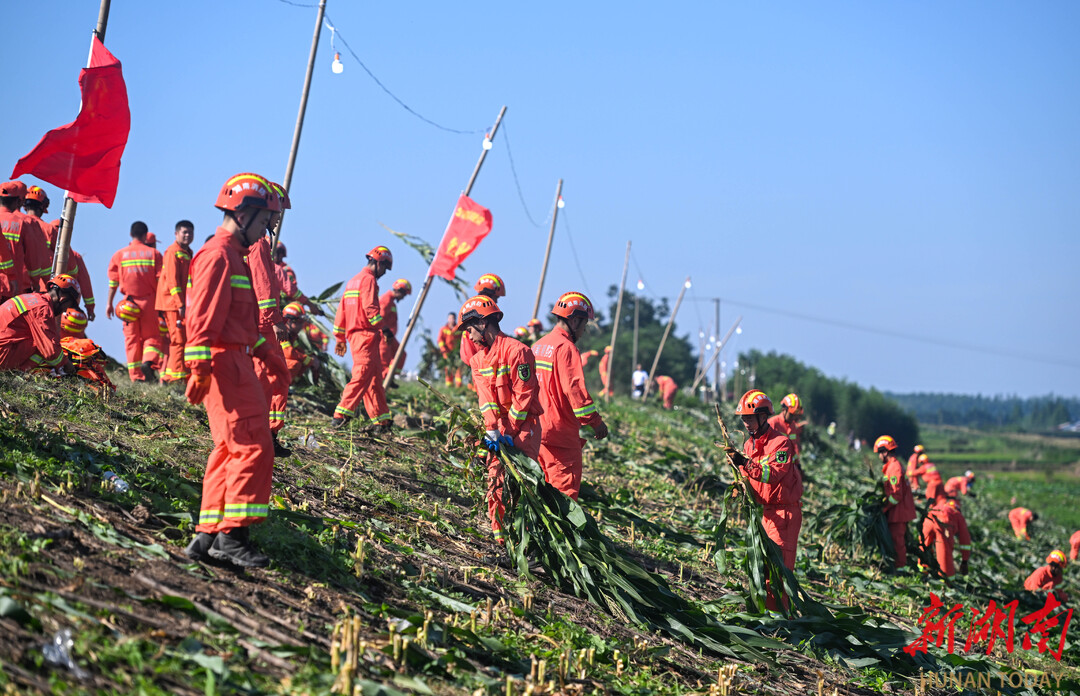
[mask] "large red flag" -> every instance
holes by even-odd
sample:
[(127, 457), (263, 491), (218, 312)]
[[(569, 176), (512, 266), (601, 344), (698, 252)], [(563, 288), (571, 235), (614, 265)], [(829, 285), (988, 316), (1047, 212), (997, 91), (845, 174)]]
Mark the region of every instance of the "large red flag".
[(72, 199), (78, 202), (97, 202), (111, 208), (117, 189), (120, 163), (130, 130), (130, 115), (126, 88), (120, 63), (104, 46), (98, 38), (94, 36), (89, 67), (80, 71), (79, 82), (82, 99), (81, 110), (74, 122), (49, 131), (29, 154), (19, 160), (11, 176), (15, 178), (22, 174), (30, 174), (68, 191)]
[(463, 193), (459, 199), (454, 213), (446, 230), (437, 253), (429, 269), (429, 276), (438, 276), (448, 280), (453, 280), (457, 268), (492, 230), (492, 215), (490, 211), (476, 203)]

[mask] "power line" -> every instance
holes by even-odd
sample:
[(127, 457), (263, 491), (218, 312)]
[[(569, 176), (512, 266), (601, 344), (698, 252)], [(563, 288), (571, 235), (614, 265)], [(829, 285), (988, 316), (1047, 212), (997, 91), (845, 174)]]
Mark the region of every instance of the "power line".
[[(525, 212), (526, 216), (532, 225), (537, 228), (542, 228), (543, 224), (546, 224), (547, 220), (543, 223), (537, 223), (531, 214), (525, 200), (517, 172), (510, 145), (506, 124), (504, 122), (500, 130), (504, 140), (512, 174), (519, 199)], [(548, 219), (550, 221), (550, 213)]]
[(291, 0), (279, 0), (277, 1), (287, 5), (302, 8), (317, 8), (319, 4), (308, 4), (295, 2)]
[[(953, 341), (858, 324), (846, 321), (803, 314), (797, 312), (724, 298), (723, 302), (733, 305), (802, 320), (858, 331), (967, 351), (1071, 368), (1080, 370), (1080, 364), (1060, 359), (1026, 354)], [(711, 301), (709, 300), (693, 300), (697, 301)]]

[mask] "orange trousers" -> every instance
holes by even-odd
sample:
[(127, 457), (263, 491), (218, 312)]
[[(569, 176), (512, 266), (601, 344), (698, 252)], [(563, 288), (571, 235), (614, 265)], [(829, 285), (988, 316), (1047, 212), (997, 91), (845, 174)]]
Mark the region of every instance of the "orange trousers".
[(168, 362), (161, 376), (161, 382), (167, 382), (183, 380), (186, 381), (190, 374), (184, 362), (184, 349), (186, 341), (186, 333), (178, 310), (165, 310), (166, 323), (169, 331), (169, 339)]
[(145, 377), (140, 369), (143, 362), (152, 362), (163, 353), (158, 317), (155, 307), (155, 298), (151, 296), (142, 298), (132, 297), (128, 298), (140, 308), (141, 312), (136, 321), (123, 323), (123, 332), (129, 377), (133, 381), (145, 381)]
[(349, 338), (353, 362), (351, 379), (343, 390), (340, 402), (335, 409), (335, 417), (357, 417), (359, 404), (362, 400), (367, 414), (372, 422), (389, 420), (390, 416), (386, 402), (385, 393), (380, 377), (383, 372), (379, 352), (380, 334), (373, 331), (356, 331)]
[[(487, 481), (488, 485), (486, 499), (491, 527), (495, 541), (500, 545), (505, 543), (505, 536), (502, 525), (505, 514), (505, 508), (503, 500), (503, 490), (505, 483), (505, 470), (501, 460), (494, 454), (490, 454), (487, 461)], [(514, 444), (522, 452), (534, 460), (538, 459), (540, 448), (540, 427), (534, 416), (530, 416), (521, 432), (514, 439)]]
[[(380, 342), (380, 358), (383, 368), (382, 375), (383, 380), (390, 371), (390, 365), (399, 346), (399, 341), (394, 337), (387, 338), (384, 334)], [(404, 363), (407, 353), (403, 351), (397, 365), (398, 371)]]
[(895, 554), (895, 567), (898, 569), (905, 567), (907, 562), (906, 543), (906, 536), (907, 522), (889, 522), (888, 524), (890, 535), (894, 544)]
[(289, 387), (291, 383), (291, 374), (286, 363), (282, 347), (271, 329), (260, 333), (260, 337), (265, 340), (258, 357), (253, 358), (255, 373), (262, 387), (265, 400), (269, 408), (269, 421), (271, 432), (276, 433), (283, 429)]
[[(766, 505), (763, 509), (762, 525), (767, 536), (781, 548), (784, 566), (794, 572), (796, 560), (797, 544), (802, 522), (801, 504), (795, 505), (776, 506)], [(782, 593), (778, 594), (769, 587), (771, 583), (767, 582), (766, 608), (775, 611), (779, 611), (781, 602), (786, 606), (789, 600)]]
[(274, 461), (273, 445), (266, 417), (267, 407), (249, 355), (241, 351), (212, 349), (212, 381), (205, 403), (214, 445), (208, 461), (203, 483), (198, 532), (213, 533), (265, 521), (268, 510)]
[(924, 520), (923, 531), (923, 546), (928, 549), (933, 544), (939, 569), (947, 577), (951, 577), (957, 573), (954, 560), (954, 545), (953, 538), (945, 534), (938, 526), (933, 518), (929, 517)]
[(663, 401), (663, 408), (667, 410), (672, 410), (674, 405), (674, 401), (675, 395), (677, 390), (671, 389), (673, 390), (665, 390), (662, 395)]
[(555, 488), (574, 500), (578, 499), (581, 485), (583, 465), (582, 447), (585, 441), (581, 439), (581, 445), (574, 447), (554, 447), (541, 442), (538, 460), (545, 475), (546, 481)]

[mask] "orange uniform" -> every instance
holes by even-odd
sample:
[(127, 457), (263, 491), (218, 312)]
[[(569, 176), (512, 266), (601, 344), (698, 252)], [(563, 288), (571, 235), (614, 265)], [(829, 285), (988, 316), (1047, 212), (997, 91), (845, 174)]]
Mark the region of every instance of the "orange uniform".
[(769, 425), (778, 432), (789, 438), (795, 446), (796, 457), (800, 449), (800, 439), (803, 427), (793, 420), (789, 421), (785, 418), (783, 413), (779, 413), (769, 418)]
[(599, 355), (599, 351), (595, 350), (588, 350), (590, 351), (580, 352), (580, 360), (582, 368), (586, 368), (591, 359)]
[(228, 230), (219, 227), (214, 235), (193, 258), (190, 268), (191, 284), (187, 292), (185, 361), (193, 377), (211, 375), (211, 386), (204, 400), (214, 443), (204, 478), (198, 531), (211, 534), (264, 521), (267, 516), (274, 460), (273, 444), (267, 421), (267, 405), (252, 363), (252, 348), (259, 339), (256, 321), (256, 301), (248, 268), (242, 259), (247, 250)]
[(466, 333), (461, 334), (459, 354), (464, 365), (471, 365), (472, 356), (480, 349), (478, 347)]
[(0, 307), (0, 370), (29, 370), (39, 367), (54, 367), (62, 361), (63, 355), (61, 349), (58, 322), (48, 295), (43, 293), (26, 293), (5, 301)]
[(1008, 514), (1009, 521), (1016, 538), (1020, 539), (1031, 540), (1027, 532), (1027, 524), (1031, 522), (1033, 518), (1033, 514), (1028, 508), (1018, 507), (1011, 510)]
[(927, 462), (908, 472), (909, 476), (921, 477), (926, 486), (926, 496), (928, 500), (934, 500), (937, 496), (938, 490), (943, 488), (943, 483), (942, 478), (935, 465), (931, 462)]
[(366, 267), (348, 282), (338, 308), (334, 323), (334, 335), (338, 342), (348, 341), (352, 351), (353, 366), (351, 379), (343, 391), (340, 402), (335, 409), (335, 417), (356, 417), (361, 399), (371, 422), (389, 421), (390, 417), (381, 380), (382, 366), (379, 350), (380, 338), (379, 328), (383, 319), (379, 306), (377, 280), (371, 268)]
[(308, 300), (299, 288), (296, 274), (290, 266), (281, 261), (274, 264), (274, 271), (280, 285), (281, 291), (281, 296), (283, 304), (294, 301), (300, 302), (302, 304), (307, 304)]
[(280, 343), (274, 332), (274, 326), (283, 323), (283, 317), (279, 307), (281, 289), (273, 262), (268, 239), (264, 236), (250, 247), (246, 260), (249, 268), (258, 308), (258, 318), (257, 323), (261, 341), (265, 343), (265, 349), (255, 358), (254, 366), (269, 407), (269, 420), (271, 431), (276, 434), (283, 428), (289, 387), (291, 378)]
[(461, 367), (455, 360), (455, 353), (459, 353), (459, 343), (463, 335), (453, 327), (444, 325), (440, 330), (437, 341), (437, 346), (443, 358), (449, 362), (444, 375), (446, 385), (462, 386)]
[(36, 217), (16, 210), (14, 214), (22, 217), (25, 223), (20, 241), (22, 246), (24, 265), (19, 274), (20, 280), (23, 286), (35, 290), (45, 290), (44, 283), (51, 276), (52, 266), (52, 256), (49, 251), (44, 229), (45, 223)]
[(1050, 590), (1063, 581), (1063, 571), (1059, 566), (1048, 564), (1035, 570), (1024, 582), (1024, 589), (1031, 591)]
[(1080, 531), (1075, 531), (1070, 538), (1070, 552), (1069, 559), (1075, 561), (1080, 553)]
[(30, 289), (22, 285), (21, 276), (24, 265), (22, 241), (22, 237), (27, 226), (22, 216), (0, 207), (0, 231), (3, 235), (3, 240), (0, 244), (0, 300), (7, 300)]
[(905, 477), (902, 464), (895, 456), (889, 456), (882, 469), (886, 499), (884, 506), (890, 533), (895, 547), (895, 568), (903, 568), (906, 564), (906, 536), (907, 524), (916, 518), (916, 512), (913, 495)]
[[(515, 446), (530, 458), (538, 459), (541, 441), (540, 415), (543, 411), (539, 398), (539, 384), (536, 374), (534, 354), (523, 343), (500, 333), (489, 348), (480, 348), (471, 361), (473, 379), (486, 429), (512, 437)], [(491, 456), (488, 462), (488, 487), (487, 498), (489, 517), (496, 541), (502, 544), (504, 537), (501, 524), (505, 511), (502, 499), (505, 472), (497, 457)]]
[(286, 364), (289, 370), (291, 380), (295, 381), (305, 370), (310, 368), (313, 362), (313, 358), (302, 351), (298, 345), (292, 340), (280, 341), (280, 344)]
[(309, 323), (305, 328), (305, 330), (314, 347), (321, 351), (326, 351), (328, 347), (329, 338), (315, 323)]
[(610, 354), (606, 352), (600, 359), (598, 369), (602, 385), (600, 395), (610, 395), (611, 391), (608, 387), (608, 369)]
[(543, 410), (539, 420), (542, 431), (539, 454), (539, 461), (548, 483), (576, 501), (579, 494), (583, 470), (582, 448), (585, 441), (578, 435), (582, 426), (600, 426), (602, 420), (596, 405), (592, 400), (586, 386), (579, 352), (567, 331), (559, 325), (532, 346), (539, 383), (539, 402)]
[[(385, 379), (386, 375), (390, 370), (390, 365), (399, 346), (396, 336), (398, 325), (397, 301), (391, 289), (379, 297), (380, 312), (383, 318), (383, 322), (381, 326), (380, 358), (383, 366), (382, 378)], [(399, 369), (404, 362), (407, 353), (403, 351), (398, 364)]]
[(655, 379), (658, 390), (663, 400), (663, 408), (669, 410), (673, 409), (674, 403), (674, 398), (677, 391), (678, 387), (674, 380), (668, 376), (660, 375)]
[[(73, 249), (69, 248), (69, 253), (67, 269), (62, 272), (76, 279), (79, 284), (83, 303), (89, 311), (95, 307), (95, 300), (92, 289), (92, 285), (88, 269), (81, 254)], [(60, 220), (55, 220), (51, 222), (46, 222), (38, 217), (38, 222), (44, 231), (48, 252), (52, 258), (55, 241), (59, 228)]]
[(767, 534), (782, 549), (785, 565), (790, 569), (794, 569), (798, 538), (802, 522), (801, 501), (803, 490), (802, 474), (794, 464), (795, 453), (790, 439), (768, 426), (766, 431), (758, 437), (749, 437), (744, 444), (743, 452), (749, 461), (742, 468), (757, 502), (764, 506), (763, 525)]
[(965, 518), (954, 501), (939, 497), (930, 508), (923, 523), (922, 534), (923, 547), (928, 550), (934, 548), (939, 568), (947, 578), (956, 574), (954, 559), (954, 548), (960, 549), (962, 561), (967, 561), (971, 555), (971, 539)]
[(960, 495), (966, 495), (970, 487), (969, 481), (966, 476), (955, 476), (947, 480), (944, 485), (944, 490), (949, 497), (956, 497)]
[(151, 348), (160, 344), (160, 332), (155, 308), (158, 279), (163, 260), (162, 254), (134, 238), (130, 244), (114, 253), (109, 263), (108, 274), (110, 288), (118, 288), (120, 293), (140, 308), (140, 316), (134, 322), (124, 322), (123, 330), (129, 375), (131, 381), (144, 381), (145, 377), (140, 369), (141, 363), (154, 361), (155, 350), (147, 350), (147, 342)]
[(909, 457), (906, 469), (906, 476), (913, 492), (918, 492), (919, 488), (919, 476), (914, 472), (919, 468), (918, 459), (919, 453), (915, 452)]
[(161, 382), (187, 380), (189, 374), (184, 364), (183, 350), (186, 340), (182, 314), (185, 304), (189, 272), (192, 257), (190, 249), (185, 250), (175, 242), (168, 247), (163, 255), (161, 272), (159, 277), (155, 301), (156, 310), (164, 313), (169, 342), (169, 360), (161, 375)]

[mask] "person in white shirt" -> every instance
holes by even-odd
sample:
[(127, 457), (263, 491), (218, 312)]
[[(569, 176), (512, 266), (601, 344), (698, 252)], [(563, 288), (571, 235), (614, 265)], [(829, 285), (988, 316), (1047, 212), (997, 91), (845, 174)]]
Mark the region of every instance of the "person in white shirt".
[(633, 385), (632, 396), (635, 399), (639, 399), (642, 397), (646, 382), (648, 381), (648, 373), (643, 370), (641, 364), (637, 364), (635, 370), (632, 375), (632, 387)]

